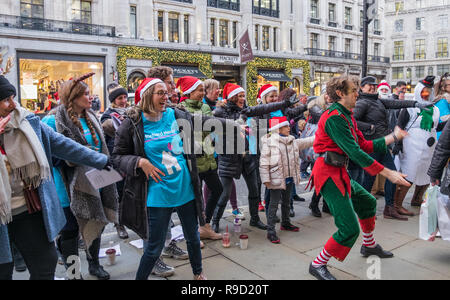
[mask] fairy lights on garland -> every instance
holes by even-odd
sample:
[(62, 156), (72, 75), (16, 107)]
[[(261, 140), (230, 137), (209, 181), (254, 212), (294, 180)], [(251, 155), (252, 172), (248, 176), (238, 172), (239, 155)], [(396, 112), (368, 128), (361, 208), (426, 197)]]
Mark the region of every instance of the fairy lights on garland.
[(165, 50), (143, 47), (135, 47), (132, 46), (128, 47), (119, 47), (117, 54), (117, 66), (119, 77), (119, 84), (123, 86), (127, 86), (127, 59), (132, 59), (151, 60), (153, 66), (159, 66), (163, 63), (186, 63), (198, 65), (199, 70), (209, 78), (212, 78), (213, 74), (212, 69), (212, 58), (211, 54), (188, 51), (179, 51)]
[[(119, 47), (117, 53), (117, 68), (119, 76), (119, 84), (123, 86), (127, 86), (127, 59), (132, 59), (151, 60), (153, 66), (159, 66), (163, 63), (186, 63), (198, 65), (201, 72), (209, 78), (213, 78), (212, 63), (212, 55), (206, 53), (187, 51), (183, 51), (163, 50), (154, 48), (129, 46)], [(309, 95), (310, 89), (310, 66), (308, 61), (293, 59), (285, 59), (263, 58), (257, 57), (247, 64), (247, 97), (249, 105), (256, 105), (258, 69), (262, 68), (267, 69), (284, 70), (287, 76), (292, 78), (292, 70), (302, 68), (304, 76), (303, 79), (304, 92)]]
[(310, 89), (310, 66), (309, 62), (304, 60), (290, 59), (284, 59), (262, 58), (257, 57), (252, 61), (247, 64), (247, 100), (249, 104), (253, 106), (257, 104), (256, 100), (258, 91), (257, 81), (258, 75), (258, 69), (262, 68), (267, 69), (284, 70), (284, 71), (288, 77), (292, 78), (292, 69), (298, 69), (303, 68), (303, 73), (304, 75), (303, 80), (304, 92), (309, 95)]

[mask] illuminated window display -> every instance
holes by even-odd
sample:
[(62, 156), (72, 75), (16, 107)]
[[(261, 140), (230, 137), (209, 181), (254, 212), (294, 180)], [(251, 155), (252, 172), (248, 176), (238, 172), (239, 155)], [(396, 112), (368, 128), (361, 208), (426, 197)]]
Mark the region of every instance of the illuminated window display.
[[(105, 110), (104, 91), (104, 62), (94, 60), (102, 60), (102, 58), (89, 61), (83, 61), (71, 60), (71, 57), (67, 57), (67, 60), (57, 59), (40, 59), (48, 56), (44, 54), (35, 55), (31, 54), (19, 55), (18, 56), (19, 68), (20, 102), (22, 106), (38, 114), (47, 112), (57, 104), (59, 98), (57, 93), (62, 82), (89, 72), (93, 72), (96, 74), (85, 81), (89, 86), (91, 95), (99, 97), (101, 104), (101, 111)], [(28, 58), (33, 56), (38, 58)]]

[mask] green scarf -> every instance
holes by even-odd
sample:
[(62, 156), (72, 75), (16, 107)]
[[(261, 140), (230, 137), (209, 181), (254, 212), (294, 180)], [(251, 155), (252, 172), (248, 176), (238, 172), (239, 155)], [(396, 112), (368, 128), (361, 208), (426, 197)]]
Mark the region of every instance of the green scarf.
[(419, 118), (421, 115), (422, 117), (422, 118), (420, 126), (421, 129), (431, 132), (431, 130), (433, 126), (433, 115), (434, 111), (433, 107), (428, 108), (422, 109), (420, 113), (418, 113)]

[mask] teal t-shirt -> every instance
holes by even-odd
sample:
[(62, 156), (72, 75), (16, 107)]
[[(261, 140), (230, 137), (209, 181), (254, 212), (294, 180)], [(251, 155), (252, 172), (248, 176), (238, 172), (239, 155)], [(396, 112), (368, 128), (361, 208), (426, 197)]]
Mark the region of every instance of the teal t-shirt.
[(86, 140), (90, 146), (91, 150), (92, 150), (96, 151), (100, 153), (102, 152), (102, 143), (98, 133), (96, 133), (97, 141), (98, 139), (98, 144), (96, 145), (94, 141), (91, 133), (88, 126), (85, 118), (81, 118), (79, 119), (82, 126), (84, 135)]
[[(59, 169), (54, 167), (53, 170), (54, 180), (58, 197), (59, 197), (62, 207), (65, 208), (70, 207), (70, 202), (64, 182), (62, 178), (62, 176)], [(47, 116), (41, 121), (46, 124), (50, 127), (55, 131), (56, 131), (55, 117), (54, 115), (49, 115), (51, 116)]]
[(175, 118), (174, 110), (169, 108), (164, 112), (161, 120), (156, 122), (148, 121), (142, 112), (145, 141), (144, 149), (148, 160), (152, 164), (167, 176), (161, 177), (162, 181), (157, 184), (153, 179), (149, 179), (148, 190), (147, 207), (179, 207), (195, 199), (195, 196), (187, 163), (184, 157), (183, 144), (181, 139), (178, 125)]

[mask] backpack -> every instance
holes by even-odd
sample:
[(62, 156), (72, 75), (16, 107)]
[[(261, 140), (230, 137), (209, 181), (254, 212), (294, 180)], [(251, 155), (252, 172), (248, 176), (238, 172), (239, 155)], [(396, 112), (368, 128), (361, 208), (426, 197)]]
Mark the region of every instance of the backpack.
[[(305, 149), (300, 152), (300, 157), (303, 161), (310, 162), (314, 162), (318, 157), (318, 156), (314, 151), (313, 147), (312, 147)], [(314, 136), (318, 128), (318, 124), (311, 124), (313, 123), (308, 122), (305, 127), (301, 135), (301, 138), (306, 138)]]

